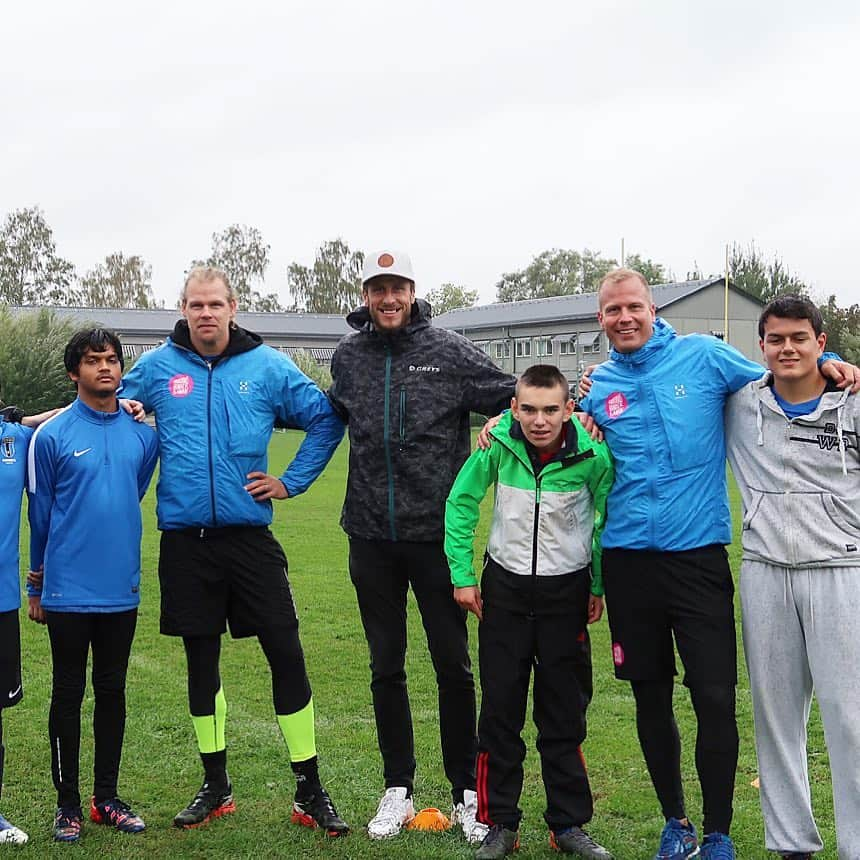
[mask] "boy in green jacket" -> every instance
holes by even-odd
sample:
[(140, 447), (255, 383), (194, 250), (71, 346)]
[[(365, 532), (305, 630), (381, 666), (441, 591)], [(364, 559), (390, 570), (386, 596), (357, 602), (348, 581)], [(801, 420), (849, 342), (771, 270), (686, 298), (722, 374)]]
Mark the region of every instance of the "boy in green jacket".
[[(586, 736), (585, 712), (592, 693), (590, 647), (586, 624), (599, 620), (603, 611), (600, 544), (607, 496), (613, 480), (612, 462), (606, 444), (594, 442), (572, 417), (573, 406), (566, 377), (554, 366), (537, 364), (524, 371), (518, 382), (510, 411), (491, 432), (496, 445), (472, 453), (456, 479), (446, 502), (445, 545), (457, 602), (478, 617), (480, 675), (482, 691), (477, 768), (478, 819), (491, 828), (475, 855), (477, 860), (505, 857), (517, 848), (525, 747), (522, 737), (531, 671), (534, 666), (534, 711), (547, 805), (545, 818), (550, 830), (550, 843), (556, 850), (590, 860), (611, 860), (611, 854), (581, 829), (592, 817), (593, 801), (580, 745)], [(495, 485), (494, 510), (480, 590), (472, 569), (474, 536), (481, 502), (490, 486)]]

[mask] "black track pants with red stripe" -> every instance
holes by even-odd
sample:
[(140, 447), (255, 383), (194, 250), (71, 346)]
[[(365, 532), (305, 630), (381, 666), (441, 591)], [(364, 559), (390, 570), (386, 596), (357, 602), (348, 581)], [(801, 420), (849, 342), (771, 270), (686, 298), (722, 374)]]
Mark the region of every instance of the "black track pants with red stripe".
[(588, 577), (583, 576), (583, 611), (532, 616), (498, 607), (485, 599), (479, 634), (479, 652), (482, 701), (478, 727), (479, 749), (477, 764), (478, 819), (488, 825), (499, 824), (516, 830), (522, 813), (517, 804), (522, 790), (525, 747), (522, 736), (531, 673), (534, 669), (533, 715), (538, 731), (537, 742), (547, 800), (545, 820), (552, 831), (587, 823), (593, 815), (593, 802), (586, 769), (580, 746), (586, 736), (586, 711), (592, 692), (590, 644), (586, 628)]

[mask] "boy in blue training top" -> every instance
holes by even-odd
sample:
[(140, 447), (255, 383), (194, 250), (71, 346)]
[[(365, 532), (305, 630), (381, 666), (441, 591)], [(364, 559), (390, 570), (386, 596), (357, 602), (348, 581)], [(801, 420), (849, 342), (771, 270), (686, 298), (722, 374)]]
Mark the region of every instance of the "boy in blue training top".
[(116, 794), (125, 722), (125, 681), (139, 602), (141, 518), (139, 503), (146, 491), (159, 453), (156, 433), (119, 408), (116, 395), (123, 367), (121, 343), (111, 331), (95, 329), (77, 332), (66, 347), (64, 361), (67, 372), (78, 388), (77, 400), (35, 431), (28, 457), (29, 518), (31, 533), (31, 574), (28, 578), (29, 617), (48, 626), (53, 660), (53, 680), (49, 722), (53, 781), (59, 798), (53, 833), (56, 841), (75, 842), (80, 838), (82, 815), (78, 781), (80, 734), (80, 710), (85, 687), (88, 652), (93, 651), (94, 727), (95, 753), (91, 820), (131, 833), (142, 831), (145, 825)]

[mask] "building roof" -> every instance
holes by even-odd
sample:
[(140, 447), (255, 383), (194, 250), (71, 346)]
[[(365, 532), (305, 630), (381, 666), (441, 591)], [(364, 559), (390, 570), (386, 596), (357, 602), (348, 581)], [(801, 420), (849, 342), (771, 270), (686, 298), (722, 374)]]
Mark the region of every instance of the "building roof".
[[(341, 337), (351, 331), (344, 316), (335, 314), (238, 312), (236, 318), (239, 325), (259, 334), (264, 338), (292, 336), (317, 337), (328, 340)], [(128, 309), (73, 307), (53, 307), (58, 316), (69, 317), (82, 323), (93, 322), (122, 333), (150, 334), (162, 337), (170, 333), (181, 315), (179, 309)], [(34, 307), (21, 307), (13, 310), (39, 310)]]
[[(596, 320), (598, 308), (596, 292), (503, 303), (495, 303), (450, 311), (433, 318), (436, 324), (449, 329), (473, 331), (477, 329), (520, 324), (550, 323), (565, 319)], [(651, 288), (658, 312), (679, 300), (715, 284), (723, 284), (725, 279), (721, 276), (705, 279), (656, 285)], [(744, 292), (739, 290), (730, 283), (730, 288), (736, 292)]]

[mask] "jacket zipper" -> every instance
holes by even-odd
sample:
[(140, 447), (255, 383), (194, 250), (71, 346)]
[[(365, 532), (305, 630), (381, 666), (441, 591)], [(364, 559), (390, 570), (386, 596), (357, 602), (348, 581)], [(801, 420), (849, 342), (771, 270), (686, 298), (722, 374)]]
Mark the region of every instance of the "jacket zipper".
[(535, 608), (537, 592), (537, 566), (538, 544), (538, 535), (541, 495), (541, 476), (536, 474), (535, 506), (533, 528), (532, 565), (532, 583), (531, 606), (529, 614), (530, 619), (535, 619)]
[(390, 395), (391, 373), (391, 355), (390, 348), (386, 343), (385, 347), (386, 351), (384, 401), (384, 447), (387, 472), (388, 509), (391, 540), (396, 542), (397, 538), (395, 523), (395, 500), (392, 461), (390, 445)]
[(208, 371), (207, 402), (207, 437), (208, 459), (210, 486), (210, 498), (213, 526), (217, 526), (216, 498), (215, 494), (214, 475), (213, 456), (212, 449), (211, 404), (212, 385), (213, 375), (213, 366), (210, 362), (206, 362)]
[(406, 387), (401, 385), (400, 392), (399, 428), (399, 446), (401, 453), (404, 451), (405, 441), (405, 424), (406, 402)]

